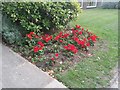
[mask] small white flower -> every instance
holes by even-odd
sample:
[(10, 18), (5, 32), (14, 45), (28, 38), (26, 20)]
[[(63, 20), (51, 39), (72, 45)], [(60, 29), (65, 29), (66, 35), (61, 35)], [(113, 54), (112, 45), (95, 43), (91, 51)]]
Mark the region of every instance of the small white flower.
[(62, 64), (62, 61), (58, 62), (61, 64)]
[(83, 83), (85, 82), (83, 81), (82, 81)]
[(57, 45), (53, 45), (56, 47), (57, 47)]
[(100, 60), (100, 57), (97, 58)]
[(78, 16), (79, 16), (78, 12), (77, 15)]

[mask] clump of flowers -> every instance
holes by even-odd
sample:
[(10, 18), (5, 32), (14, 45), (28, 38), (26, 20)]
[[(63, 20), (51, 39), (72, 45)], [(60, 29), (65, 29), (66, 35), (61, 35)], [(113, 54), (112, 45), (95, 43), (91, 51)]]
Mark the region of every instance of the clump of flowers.
[(39, 36), (38, 36), (33, 32), (29, 32), (31, 33), (25, 35), (31, 40), (32, 40), (33, 36), (35, 38), (39, 38)]
[(30, 33), (26, 35), (28, 40), (27, 41), (29, 42), (29, 46), (31, 46), (30, 50), (32, 54), (31, 54), (33, 59), (35, 57), (34, 61), (39, 62), (41, 61), (45, 63), (43, 64), (49, 65), (53, 65), (57, 62), (61, 62), (61, 57), (69, 55), (68, 51), (73, 56), (80, 52), (81, 50), (86, 51), (88, 51), (88, 49), (90, 46), (94, 46), (94, 43), (97, 41), (98, 37), (87, 29), (86, 30), (82, 27), (80, 25), (76, 25), (75, 27), (70, 29), (69, 31), (65, 32), (64, 31), (60, 32), (56, 35), (47, 35), (49, 34), (42, 35), (38, 35), (33, 32), (30, 32)]
[(65, 49), (69, 51), (71, 51), (75, 54), (79, 51), (77, 49), (73, 44), (69, 44), (66, 46), (64, 46)]
[(52, 38), (52, 35), (44, 34), (46, 35), (42, 36), (42, 38), (45, 42), (49, 42)]

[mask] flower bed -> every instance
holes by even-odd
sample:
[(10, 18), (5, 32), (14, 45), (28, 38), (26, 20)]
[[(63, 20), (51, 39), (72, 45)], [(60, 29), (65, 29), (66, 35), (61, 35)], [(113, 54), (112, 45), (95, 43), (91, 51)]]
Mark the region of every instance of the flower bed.
[(65, 31), (62, 32), (62, 31), (58, 33), (53, 35), (43, 34), (37, 34), (33, 32), (30, 32), (30, 33), (26, 35), (24, 45), (22, 46), (25, 46), (21, 48), (22, 53), (23, 51), (22, 55), (26, 56), (27, 59), (34, 64), (46, 71), (48, 71), (52, 70), (52, 74), (54, 70), (55, 72), (60, 71), (62, 72), (69, 68), (69, 66), (73, 64), (75, 62), (79, 62), (81, 57), (82, 57), (82, 52), (86, 53), (86, 56), (89, 51), (89, 48), (94, 45), (98, 38), (96, 35), (86, 29), (86, 30), (82, 27), (80, 25), (76, 25), (75, 27), (69, 30)]

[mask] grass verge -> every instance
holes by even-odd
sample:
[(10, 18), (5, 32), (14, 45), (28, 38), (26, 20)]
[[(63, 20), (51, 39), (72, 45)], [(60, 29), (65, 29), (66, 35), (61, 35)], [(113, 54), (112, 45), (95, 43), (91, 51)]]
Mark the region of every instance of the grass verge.
[(79, 16), (76, 21), (71, 22), (70, 25), (72, 26), (76, 24), (79, 24), (85, 28), (87, 28), (93, 32), (98, 36), (101, 38), (101, 43), (100, 41), (99, 45), (102, 44), (102, 47), (98, 47), (100, 48), (92, 52), (96, 55), (92, 56), (94, 57), (86, 58), (77, 64), (76, 63), (75, 67), (71, 68), (66, 72), (61, 74), (62, 73), (60, 73), (56, 75), (59, 80), (60, 81), (70, 88), (93, 88), (106, 87), (108, 84), (113, 74), (110, 71), (115, 67), (118, 60), (118, 10), (112, 9), (90, 9), (88, 10), (84, 10)]

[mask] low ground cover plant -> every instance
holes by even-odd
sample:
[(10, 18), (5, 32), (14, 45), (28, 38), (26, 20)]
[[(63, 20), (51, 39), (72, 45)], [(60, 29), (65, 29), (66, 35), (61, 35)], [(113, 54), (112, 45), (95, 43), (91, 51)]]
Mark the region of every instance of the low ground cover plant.
[[(87, 30), (89, 29), (85, 29), (79, 25), (74, 26), (76, 27), (70, 29), (70, 30), (65, 31), (65, 30), (60, 32), (56, 34), (51, 35), (47, 34), (41, 34), (33, 32), (28, 33), (24, 39), (24, 43), (22, 45), (22, 50), (20, 47), (22, 55), (26, 56), (27, 59), (31, 62), (35, 64), (39, 67), (46, 71), (49, 70), (54, 70), (59, 71), (65, 70), (70, 64), (71, 63), (75, 62), (80, 60), (81, 52), (85, 52), (85, 53), (89, 52), (89, 47), (94, 46), (96, 41), (97, 41), (98, 37), (93, 33), (89, 31)], [(59, 70), (58, 69), (58, 67), (60, 67)], [(68, 65), (65, 65), (66, 64)]]

